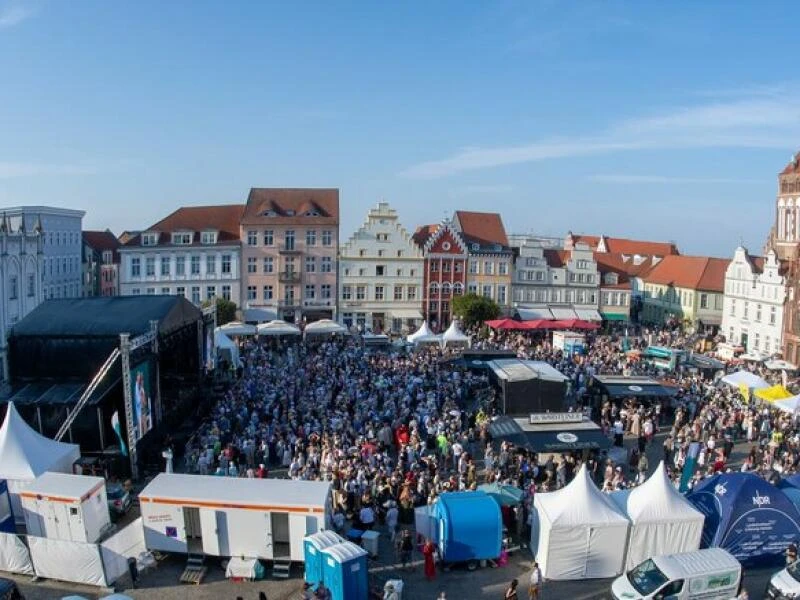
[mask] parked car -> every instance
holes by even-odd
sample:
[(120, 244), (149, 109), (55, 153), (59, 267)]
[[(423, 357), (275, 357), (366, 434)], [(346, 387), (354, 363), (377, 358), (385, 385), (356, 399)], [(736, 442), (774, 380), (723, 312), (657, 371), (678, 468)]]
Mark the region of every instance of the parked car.
[(130, 493), (119, 483), (109, 483), (106, 487), (108, 506), (112, 519), (115, 519), (127, 513), (132, 504), (132, 499)]
[(19, 590), (17, 585), (14, 581), (0, 577), (0, 600), (24, 600), (24, 597)]

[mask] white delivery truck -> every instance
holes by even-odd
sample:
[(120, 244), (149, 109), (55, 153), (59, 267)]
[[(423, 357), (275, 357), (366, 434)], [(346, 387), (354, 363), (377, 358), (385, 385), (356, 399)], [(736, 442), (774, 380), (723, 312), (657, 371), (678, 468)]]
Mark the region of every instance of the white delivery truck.
[(738, 594), (742, 573), (741, 565), (735, 557), (721, 548), (711, 548), (685, 553), (659, 556), (648, 559), (615, 580), (612, 585), (612, 595), (617, 600), (729, 600)]
[(769, 599), (790, 598), (800, 598), (800, 561), (796, 561), (790, 565), (772, 576), (768, 585), (765, 597)]

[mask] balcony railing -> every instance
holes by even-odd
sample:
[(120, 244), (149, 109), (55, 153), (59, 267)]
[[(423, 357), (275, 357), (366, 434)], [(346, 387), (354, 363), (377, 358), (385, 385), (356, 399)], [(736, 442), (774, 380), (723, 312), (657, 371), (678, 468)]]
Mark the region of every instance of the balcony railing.
[(279, 282), (284, 283), (300, 283), (300, 273), (296, 271), (280, 271), (279, 274)]
[(297, 248), (296, 244), (279, 244), (278, 247), (279, 254), (299, 254), (300, 250)]

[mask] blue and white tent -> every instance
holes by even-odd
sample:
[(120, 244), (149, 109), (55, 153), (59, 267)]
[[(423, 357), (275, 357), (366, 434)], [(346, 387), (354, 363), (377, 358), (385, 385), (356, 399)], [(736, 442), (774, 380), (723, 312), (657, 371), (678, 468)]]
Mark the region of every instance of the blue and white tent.
[(686, 498), (706, 516), (702, 537), (701, 547), (720, 547), (728, 551), (748, 567), (781, 563), (788, 544), (800, 542), (800, 512), (786, 495), (779, 489), (760, 477), (749, 473), (728, 473), (716, 475), (701, 482)]

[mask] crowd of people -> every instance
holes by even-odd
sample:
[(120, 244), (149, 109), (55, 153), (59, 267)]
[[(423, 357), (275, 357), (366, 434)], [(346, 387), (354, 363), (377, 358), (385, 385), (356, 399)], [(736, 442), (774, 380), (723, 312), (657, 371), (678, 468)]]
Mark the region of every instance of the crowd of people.
[[(664, 372), (638, 355), (649, 343), (687, 349), (698, 339), (671, 328), (588, 334), (585, 353), (571, 356), (554, 349), (546, 335), (481, 329), (473, 331), (474, 349), (513, 351), (521, 358), (545, 361), (569, 378), (567, 400), (571, 410), (586, 410), (620, 450), (615, 453), (569, 453), (539, 456), (506, 443), (491, 443), (487, 427), (496, 412), (496, 392), (486, 372), (471, 371), (436, 348), (420, 350), (366, 348), (358, 336), (331, 338), (321, 342), (244, 340), (241, 347), (244, 368), (185, 449), (185, 469), (190, 472), (241, 477), (276, 476), (332, 482), (335, 526), (342, 531), (350, 522), (362, 530), (382, 526), (397, 543), (398, 557), (405, 565), (419, 546), (408, 540), (416, 506), (433, 503), (442, 491), (475, 489), (481, 483), (496, 482), (516, 486), (525, 491), (521, 505), (504, 510), (504, 521), (511, 537), (526, 544), (533, 494), (566, 486), (584, 462), (600, 488), (609, 492), (641, 483), (654, 468), (652, 457), (662, 458), (676, 482), (685, 463), (690, 443), (702, 445), (693, 482), (730, 467), (733, 444), (748, 441), (752, 450), (735, 468), (773, 477), (777, 473), (795, 472), (800, 464), (800, 431), (793, 416), (746, 402), (739, 390), (695, 371)], [(658, 378), (675, 391), (667, 401), (646, 402), (631, 398), (614, 401), (598, 394), (594, 375), (645, 375)], [(774, 381), (777, 375), (752, 364), (749, 368)], [(663, 446), (663, 454), (652, 448), (657, 443)], [(626, 437), (637, 441), (623, 446)]]

